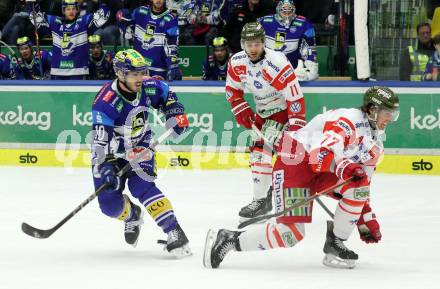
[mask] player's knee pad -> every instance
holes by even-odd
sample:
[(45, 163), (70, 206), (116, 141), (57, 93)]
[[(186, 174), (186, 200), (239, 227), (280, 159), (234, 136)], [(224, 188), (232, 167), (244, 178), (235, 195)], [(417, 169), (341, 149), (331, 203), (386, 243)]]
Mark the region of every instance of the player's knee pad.
[(271, 179), (272, 175), (272, 152), (268, 151), (263, 147), (262, 143), (255, 143), (251, 148), (250, 161), (253, 177), (259, 180), (254, 184), (257, 185), (261, 184), (264, 188), (263, 191), (266, 191), (268, 186), (270, 186)]
[(123, 197), (124, 201), (123, 206), (121, 212), (115, 217), (120, 220), (125, 221), (131, 216), (132, 208), (133, 208), (133, 204), (130, 200), (128, 196), (124, 194)]
[(106, 192), (102, 192), (102, 193), (98, 195), (98, 201), (101, 211), (106, 215), (111, 217), (116, 218), (120, 215), (122, 210), (124, 209), (125, 203), (124, 197), (123, 197), (121, 192), (119, 191), (108, 191)]
[(353, 187), (345, 188), (343, 187), (340, 193), (342, 197), (339, 201), (338, 205), (339, 209), (345, 212), (355, 216), (359, 216), (360, 215), (365, 204), (369, 198), (370, 193), (369, 186), (362, 186), (364, 187), (352, 188)]
[(266, 237), (269, 244), (270, 248), (285, 247), (293, 247), (305, 237), (305, 228), (304, 223), (278, 223), (271, 221), (266, 224)]

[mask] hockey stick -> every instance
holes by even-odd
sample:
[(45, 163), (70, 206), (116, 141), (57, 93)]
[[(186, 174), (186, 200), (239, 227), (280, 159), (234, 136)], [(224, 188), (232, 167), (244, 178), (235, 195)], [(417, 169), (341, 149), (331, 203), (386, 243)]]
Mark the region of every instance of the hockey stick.
[(272, 144), (264, 135), (261, 131), (261, 130), (257, 128), (255, 124), (252, 122), (251, 121), (252, 129), (257, 135), (257, 136), (263, 140), (263, 146), (267, 151), (272, 152), (273, 152), (274, 149)]
[(333, 219), (334, 217), (333, 211), (332, 213), (331, 210), (324, 204), (320, 198), (316, 198), (316, 201), (329, 216)]
[(0, 45), (2, 45), (6, 47), (10, 52), (11, 54), (9, 55), (12, 55), (15, 59), (15, 52), (9, 45), (4, 42), (5, 41), (0, 40)]
[[(36, 228), (24, 222), (23, 222), (21, 227), (23, 232), (28, 235), (37, 238), (44, 239), (49, 237), (75, 215), (103, 191), (107, 188), (108, 184), (103, 184), (91, 195), (79, 205), (63, 219), (57, 224), (53, 227), (47, 230), (41, 229)], [(131, 161), (136, 161), (142, 159), (150, 153), (154, 152), (154, 148), (160, 143), (170, 136), (173, 132), (173, 128), (170, 128), (161, 135), (153, 142), (150, 145), (147, 149), (138, 155)], [(121, 170), (117, 172), (117, 176), (121, 177), (127, 173), (131, 168), (131, 164), (129, 161)]]
[(39, 38), (36, 18), (35, 3), (36, 2), (32, 2), (32, 10), (34, 22), (34, 30), (36, 43), (37, 49), (37, 54), (40, 61), (39, 62), (39, 67), (40, 77), (44, 77), (43, 72), (42, 56), (39, 43)]
[(347, 184), (352, 181), (355, 177), (350, 177), (350, 178), (341, 183), (337, 184), (334, 185), (319, 192), (318, 192), (311, 196), (297, 203), (296, 203), (282, 211), (272, 214), (253, 218), (249, 219), (238, 225), (238, 228), (241, 229), (249, 225), (262, 221), (269, 219), (273, 217), (277, 217), (281, 216), (290, 211), (294, 209), (302, 206), (317, 198), (330, 192), (337, 188), (338, 188)]

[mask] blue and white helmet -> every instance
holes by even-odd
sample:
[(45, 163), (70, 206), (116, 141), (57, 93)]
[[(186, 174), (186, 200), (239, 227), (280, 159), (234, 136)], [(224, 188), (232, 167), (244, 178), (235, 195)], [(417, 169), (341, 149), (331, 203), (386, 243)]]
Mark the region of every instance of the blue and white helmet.
[(275, 19), (281, 24), (285, 26), (289, 26), (291, 22), (295, 16), (296, 7), (295, 6), (294, 0), (280, 0), (277, 5), (276, 10)]
[(113, 60), (113, 66), (115, 73), (122, 72), (125, 74), (131, 71), (147, 72), (148, 67), (147, 63), (144, 57), (137, 51), (133, 49), (126, 49), (128, 50), (119, 51), (115, 56)]

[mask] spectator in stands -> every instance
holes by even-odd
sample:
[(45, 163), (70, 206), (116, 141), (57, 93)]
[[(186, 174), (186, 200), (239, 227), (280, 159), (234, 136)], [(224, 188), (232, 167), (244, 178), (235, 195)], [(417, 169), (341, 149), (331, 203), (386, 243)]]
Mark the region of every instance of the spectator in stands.
[(169, 11), (177, 18), (179, 30), (179, 42), (182, 44), (187, 44), (185, 41), (185, 34), (186, 36), (185, 30), (190, 27), (189, 18), (193, 12), (193, 7), (194, 5), (193, 0), (166, 0), (166, 6)]
[(265, 39), (265, 46), (270, 49), (282, 52), (284, 53), (295, 69), (295, 73), (299, 81), (308, 81), (318, 79), (318, 68), (314, 27), (311, 22), (304, 17), (296, 14), (295, 5), (293, 0), (279, 0), (275, 14), (270, 15), (263, 17), (258, 20), (264, 28), (266, 34)]
[(208, 59), (204, 62), (203, 67), (203, 77), (202, 75), (203, 80), (226, 80), (227, 70), (227, 66), (230, 55), (228, 44), (227, 40), (223, 37), (217, 37), (212, 40), (213, 54), (208, 56)]
[[(101, 40), (103, 45), (109, 45), (115, 47), (120, 44), (122, 45), (120, 35), (119, 28), (118, 30), (117, 15), (118, 11), (123, 7), (123, 1), (117, 1), (112, 0), (108, 1), (105, 1), (110, 11), (109, 19), (103, 26), (98, 29), (95, 33), (101, 36)], [(95, 2), (100, 2), (97, 0), (92, 0)], [(96, 7), (98, 3), (94, 5)], [(97, 10), (95, 9), (90, 12)]]
[(15, 75), (12, 62), (8, 56), (0, 53), (0, 80), (5, 80), (14, 79), (15, 77)]
[(9, 19), (5, 25), (2, 32), (3, 35), (2, 38), (4, 42), (10, 45), (15, 45), (17, 38), (21, 35), (33, 35), (33, 28), (29, 20), (29, 12), (25, 10), (25, 0), (15, 1), (15, 7), (12, 3), (12, 7), (6, 6), (7, 2), (1, 5), (6, 9), (13, 8), (6, 11), (13, 11), (13, 15), (6, 14), (4, 19)]
[(422, 23), (417, 26), (417, 31), (418, 41), (416, 47), (412, 46), (408, 46), (407, 49), (403, 50), (401, 57), (400, 68), (400, 80), (405, 81), (421, 81), (427, 64), (430, 58), (433, 54), (435, 50), (431, 37), (431, 28), (429, 23)]
[(122, 14), (117, 17), (123, 22), (120, 27), (127, 30), (122, 34), (126, 37), (133, 37), (133, 45), (134, 49), (141, 53), (146, 60), (149, 66), (148, 71), (149, 75), (160, 79), (173, 80), (181, 80), (182, 76), (177, 58), (178, 52), (178, 44), (179, 30), (176, 17), (166, 8), (165, 0), (152, 0), (151, 7), (142, 6), (134, 10), (132, 14), (128, 14), (125, 9)]
[(427, 65), (423, 76), (423, 80), (426, 81), (440, 81), (440, 32), (433, 37), (433, 43), (436, 50), (430, 59)]
[(241, 51), (240, 40), (240, 35), (243, 27), (246, 23), (251, 22), (256, 22), (258, 18), (271, 14), (275, 13), (275, 2), (271, 0), (244, 0), (243, 5), (235, 9), (230, 13), (226, 24), (223, 30), (223, 34), (228, 40), (231, 51), (234, 53)]
[(18, 79), (37, 80), (44, 79), (48, 79), (50, 76), (51, 61), (52, 53), (44, 50), (40, 50), (40, 55), (37, 51), (33, 51), (33, 45), (29, 37), (25, 36), (17, 39), (17, 49), (20, 56), (17, 60), (17, 62), (14, 66), (16, 77)]
[(113, 64), (114, 52), (110, 51), (103, 50), (103, 46), (100, 35), (95, 34), (88, 37), (89, 46), (90, 50), (89, 61), (89, 79), (96, 80), (109, 80), (115, 78), (115, 74), (113, 68)]
[(87, 14), (78, 18), (79, 9), (77, 0), (62, 0), (62, 9), (63, 17), (43, 14), (37, 5), (35, 5), (37, 14), (31, 13), (30, 18), (31, 22), (40, 30), (44, 30), (52, 33), (53, 39), (52, 58), (51, 79), (86, 79), (89, 73), (88, 62), (88, 50), (87, 34), (91, 34), (104, 25), (108, 19), (109, 15), (109, 11), (106, 4), (102, 3), (100, 9), (93, 14)]
[(184, 36), (185, 44), (200, 44), (209, 45), (210, 41), (217, 33), (218, 29), (220, 29), (226, 21), (229, 11), (229, 0), (193, 0), (191, 9), (192, 11), (188, 18), (191, 27), (186, 27)]

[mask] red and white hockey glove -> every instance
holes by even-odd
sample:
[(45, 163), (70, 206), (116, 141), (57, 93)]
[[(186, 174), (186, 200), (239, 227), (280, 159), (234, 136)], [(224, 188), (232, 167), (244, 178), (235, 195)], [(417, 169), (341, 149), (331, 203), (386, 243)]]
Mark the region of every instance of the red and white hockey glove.
[(358, 221), (357, 225), (361, 240), (367, 243), (377, 243), (381, 240), (382, 236), (380, 229), (379, 223), (377, 222), (375, 214), (372, 212), (371, 208), (367, 202), (363, 208), (360, 219)]
[(336, 175), (341, 179), (345, 181), (351, 177), (353, 177), (353, 182), (356, 186), (360, 186), (363, 181), (367, 178), (367, 175), (361, 164), (355, 163), (347, 159), (346, 159), (337, 165), (336, 170)]
[(255, 114), (248, 104), (248, 102), (241, 98), (241, 99), (236, 100), (231, 103), (232, 109), (232, 111), (235, 117), (238, 124), (243, 126), (248, 129), (251, 129), (252, 125), (252, 123), (255, 119)]

